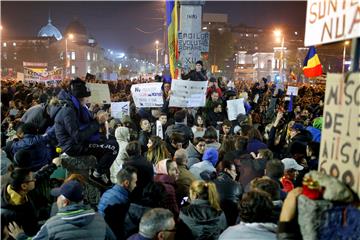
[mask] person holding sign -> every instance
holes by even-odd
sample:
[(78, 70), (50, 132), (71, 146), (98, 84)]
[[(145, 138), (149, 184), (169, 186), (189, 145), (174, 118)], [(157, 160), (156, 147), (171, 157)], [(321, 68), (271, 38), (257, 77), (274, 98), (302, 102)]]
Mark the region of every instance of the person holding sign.
[(184, 70), (182, 69), (181, 77), (183, 80), (187, 80), (189, 79), (192, 81), (207, 81), (206, 70), (203, 69), (203, 62), (200, 60), (196, 62), (195, 69), (192, 70), (186, 74), (184, 74)]
[(107, 139), (99, 134), (100, 126), (104, 124), (108, 119), (108, 112), (99, 112), (94, 119), (86, 104), (91, 93), (91, 91), (86, 87), (86, 83), (77, 77), (76, 79), (71, 81), (68, 93), (63, 90), (59, 95), (62, 96), (59, 100), (63, 100), (65, 104), (56, 116), (55, 121), (55, 131), (57, 140), (61, 151), (71, 156), (92, 155), (97, 158), (97, 163), (89, 178), (102, 186), (107, 186), (111, 183), (107, 176), (107, 172), (114, 161), (117, 155), (119, 147), (115, 139), (111, 138)]

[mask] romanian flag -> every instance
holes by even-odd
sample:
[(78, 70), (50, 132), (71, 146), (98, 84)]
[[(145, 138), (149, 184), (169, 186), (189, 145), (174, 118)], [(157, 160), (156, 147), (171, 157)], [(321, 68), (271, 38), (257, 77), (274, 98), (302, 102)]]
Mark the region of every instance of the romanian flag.
[(304, 75), (309, 78), (314, 77), (321, 76), (322, 74), (322, 66), (319, 59), (318, 55), (317, 55), (315, 47), (311, 46), (304, 61), (304, 68), (303, 66)]
[(170, 71), (172, 79), (177, 79), (176, 63), (178, 59), (179, 55), (178, 50), (178, 16), (177, 12), (178, 8), (178, 1), (176, 0), (166, 0), (166, 11), (167, 25), (168, 39), (169, 59)]

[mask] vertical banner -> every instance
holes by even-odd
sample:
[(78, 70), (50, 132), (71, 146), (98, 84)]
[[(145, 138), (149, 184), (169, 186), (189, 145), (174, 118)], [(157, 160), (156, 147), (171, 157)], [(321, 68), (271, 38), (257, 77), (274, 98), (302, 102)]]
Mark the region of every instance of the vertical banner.
[(178, 1), (176, 0), (166, 0), (166, 11), (167, 27), (168, 39), (169, 59), (170, 71), (172, 79), (173, 79), (177, 78), (176, 67), (176, 62), (178, 58), (178, 5)]
[(322, 129), (322, 135), (320, 151), (320, 159), (319, 170), (334, 177), (347, 184), (356, 192), (360, 195), (360, 73), (352, 73), (345, 83), (343, 74), (327, 74), (324, 113), (324, 121)]

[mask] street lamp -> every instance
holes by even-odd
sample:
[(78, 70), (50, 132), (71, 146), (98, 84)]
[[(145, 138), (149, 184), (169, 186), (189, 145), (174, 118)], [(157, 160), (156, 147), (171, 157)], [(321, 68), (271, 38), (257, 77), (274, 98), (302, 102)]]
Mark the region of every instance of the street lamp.
[(282, 30), (277, 29), (273, 32), (277, 42), (279, 42), (280, 40), (281, 44), (280, 61), (279, 73), (281, 82), (283, 82), (283, 69), (284, 61), (283, 57), (284, 53), (284, 36), (281, 31)]
[(349, 41), (345, 41), (344, 43), (343, 54), (343, 60), (342, 69), (342, 73), (344, 73), (345, 69), (345, 65), (346, 51), (346, 46), (349, 45), (350, 42)]
[(158, 69), (159, 65), (158, 67), (159, 63), (159, 42), (157, 39), (155, 42), (156, 57), (156, 74), (158, 73)]
[(70, 61), (68, 54), (68, 39), (72, 40), (74, 39), (74, 35), (70, 33), (66, 38), (65, 36), (65, 74), (67, 78), (68, 74), (68, 69)]

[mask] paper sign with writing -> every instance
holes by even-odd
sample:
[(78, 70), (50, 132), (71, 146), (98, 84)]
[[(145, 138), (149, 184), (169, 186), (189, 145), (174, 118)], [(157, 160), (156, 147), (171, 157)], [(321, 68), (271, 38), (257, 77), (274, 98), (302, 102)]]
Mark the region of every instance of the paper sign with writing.
[(241, 99), (229, 100), (227, 102), (227, 106), (228, 118), (230, 121), (235, 120), (240, 113), (245, 114), (246, 114), (246, 111), (244, 105), (244, 100), (243, 98), (239, 98)]
[(339, 41), (360, 37), (360, 1), (350, 0), (308, 0), (307, 5), (306, 23), (305, 40), (305, 46), (310, 46)]
[(173, 80), (171, 86), (171, 90), (173, 93), (170, 98), (169, 107), (201, 107), (205, 106), (206, 96), (207, 85), (207, 81), (198, 81), (178, 80)]
[(111, 102), (110, 93), (109, 89), (108, 84), (89, 83), (86, 83), (86, 85), (91, 91), (91, 96), (89, 97), (89, 101), (90, 103), (99, 104), (110, 104)]
[(111, 116), (115, 118), (120, 119), (125, 115), (128, 115), (129, 117), (130, 113), (129, 108), (130, 102), (111, 102)]
[(156, 122), (156, 136), (160, 137), (162, 139), (164, 138), (163, 134), (163, 130), (161, 122), (158, 120)]
[(297, 96), (298, 94), (298, 87), (290, 86), (288, 86), (286, 95), (290, 95)]
[(131, 92), (135, 105), (139, 108), (158, 107), (162, 107), (163, 105), (163, 93), (161, 87), (162, 87), (162, 83), (145, 83), (143, 84), (136, 84), (131, 86)]
[(345, 83), (343, 74), (327, 74), (324, 113), (324, 121), (322, 129), (322, 135), (320, 151), (320, 159), (319, 170), (333, 176), (346, 183), (355, 191), (360, 195), (360, 73), (352, 73)]

